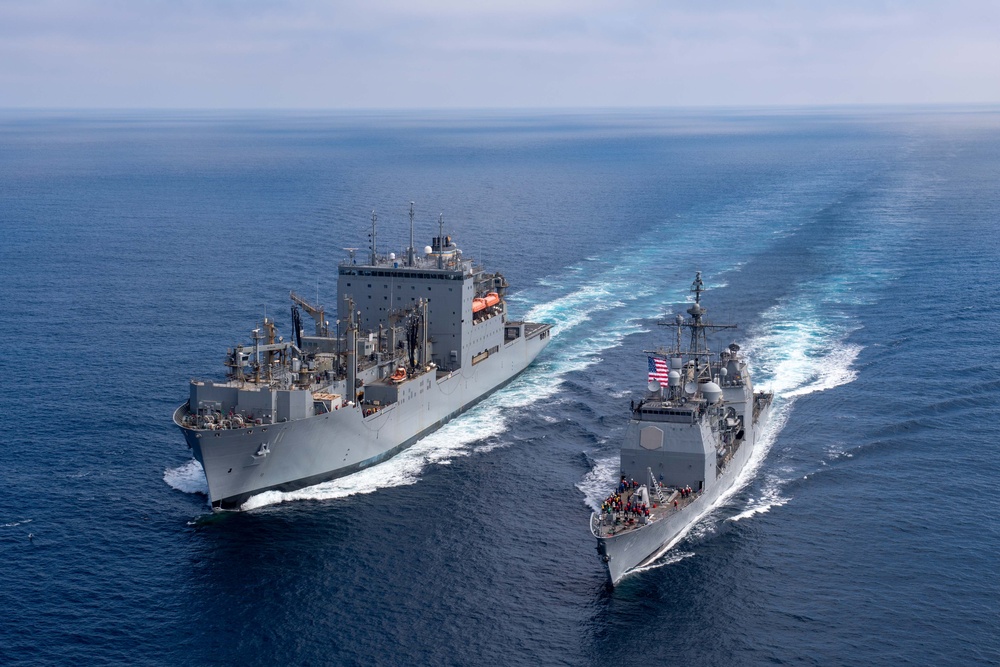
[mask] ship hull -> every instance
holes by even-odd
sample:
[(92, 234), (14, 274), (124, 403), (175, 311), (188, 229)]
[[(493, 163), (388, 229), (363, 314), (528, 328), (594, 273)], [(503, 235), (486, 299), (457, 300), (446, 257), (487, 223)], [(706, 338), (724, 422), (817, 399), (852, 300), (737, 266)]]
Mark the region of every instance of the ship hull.
[(546, 335), (520, 338), (502, 351), (469, 369), (462, 369), (441, 377), (429, 373), (414, 385), (413, 396), (407, 400), (392, 404), (366, 417), (360, 406), (343, 406), (329, 413), (294, 421), (254, 426), (250, 428), (210, 431), (188, 428), (180, 420), (187, 411), (187, 405), (179, 406), (174, 416), (195, 456), (202, 465), (208, 482), (210, 503), (214, 509), (238, 509), (252, 496), (271, 490), (288, 492), (348, 475), (387, 460), (469, 409), (509, 383), (528, 367), (551, 339)]
[(598, 535), (595, 522), (599, 516), (596, 512), (591, 518), (591, 530), (598, 542), (597, 549), (606, 570), (610, 584), (615, 585), (630, 571), (653, 562), (667, 551), (733, 487), (759, 444), (769, 411), (769, 407), (761, 411), (756, 425), (748, 435), (744, 443), (735, 453), (724, 472), (716, 478), (714, 482), (681, 510), (651, 523), (632, 530), (605, 537)]

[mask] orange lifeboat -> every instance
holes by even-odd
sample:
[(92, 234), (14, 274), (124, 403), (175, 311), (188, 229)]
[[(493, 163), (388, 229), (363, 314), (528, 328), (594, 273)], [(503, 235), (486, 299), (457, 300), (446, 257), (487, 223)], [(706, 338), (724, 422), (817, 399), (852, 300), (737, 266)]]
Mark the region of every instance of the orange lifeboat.
[(400, 365), (389, 379), (395, 383), (400, 383), (406, 379), (407, 375), (406, 369)]
[(473, 313), (477, 313), (487, 308), (498, 304), (500, 300), (499, 294), (495, 292), (491, 292), (482, 298), (477, 297), (473, 299)]

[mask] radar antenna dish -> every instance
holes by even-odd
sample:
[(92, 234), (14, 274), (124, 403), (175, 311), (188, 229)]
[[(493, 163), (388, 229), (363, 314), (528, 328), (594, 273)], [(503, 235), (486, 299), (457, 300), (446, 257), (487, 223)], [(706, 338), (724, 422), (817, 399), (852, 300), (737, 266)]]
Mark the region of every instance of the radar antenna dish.
[(689, 395), (694, 395), (697, 391), (698, 387), (695, 382), (688, 382), (684, 387), (685, 393)]
[(660, 383), (654, 378), (648, 382), (648, 388), (649, 392), (654, 393), (659, 391), (661, 387)]

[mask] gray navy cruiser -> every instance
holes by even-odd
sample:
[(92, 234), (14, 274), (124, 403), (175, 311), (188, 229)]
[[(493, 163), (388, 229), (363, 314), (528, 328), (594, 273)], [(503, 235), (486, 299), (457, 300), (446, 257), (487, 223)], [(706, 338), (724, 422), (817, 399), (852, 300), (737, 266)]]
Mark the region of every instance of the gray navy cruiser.
[[(268, 490), (291, 491), (349, 474), (388, 459), (511, 381), (533, 361), (550, 340), (550, 325), (508, 320), (505, 292), (508, 286), (502, 274), (487, 272), (466, 256), (442, 230), (420, 254), (413, 248), (413, 210), (410, 206), (410, 246), (400, 256), (378, 254), (376, 246), (376, 215), (372, 218), (371, 251), (367, 261), (358, 261), (352, 248), (349, 259), (339, 265), (337, 298), (342, 316), (332, 331), (323, 308), (292, 293), (292, 341), (278, 336), (273, 320), (265, 317), (263, 326), (252, 331), (252, 342), (227, 351), (228, 378), (221, 382), (191, 380), (189, 399), (172, 416), (205, 471), (211, 504), (214, 509), (237, 509), (251, 496)], [(315, 320), (315, 335), (305, 335), (300, 307)]]
[[(631, 406), (631, 417), (620, 452), (620, 479), (616, 489), (591, 516), (590, 529), (598, 543), (596, 549), (613, 585), (631, 570), (650, 563), (667, 551), (735, 482), (759, 442), (773, 399), (773, 393), (754, 392), (747, 364), (733, 342), (715, 358), (707, 345), (709, 331), (735, 328), (734, 325), (712, 325), (703, 320), (706, 311), (700, 302), (704, 288), (699, 271), (691, 288), (695, 296), (686, 319), (678, 314), (676, 348), (651, 352), (649, 390), (644, 398)], [(682, 349), (683, 330), (690, 330), (689, 349)]]

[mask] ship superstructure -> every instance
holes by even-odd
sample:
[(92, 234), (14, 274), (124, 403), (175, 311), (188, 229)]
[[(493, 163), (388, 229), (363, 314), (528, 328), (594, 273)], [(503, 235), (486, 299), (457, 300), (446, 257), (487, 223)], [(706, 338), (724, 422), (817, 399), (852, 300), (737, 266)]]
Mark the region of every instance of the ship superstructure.
[[(590, 528), (597, 541), (597, 551), (613, 585), (627, 573), (658, 558), (733, 485), (759, 441), (773, 400), (770, 392), (754, 392), (747, 363), (735, 342), (715, 356), (709, 348), (709, 332), (736, 328), (732, 325), (712, 325), (704, 319), (706, 311), (700, 300), (704, 287), (699, 271), (692, 286), (695, 301), (687, 310), (689, 318), (677, 315), (675, 347), (649, 352), (651, 373), (645, 397), (630, 405), (630, 419), (620, 451), (620, 478), (617, 486), (591, 517)], [(687, 349), (683, 347), (685, 329), (690, 333)]]
[[(370, 254), (360, 261), (354, 248), (339, 266), (337, 296), (341, 317), (331, 325), (324, 308), (292, 292), (292, 335), (289, 341), (278, 335), (273, 320), (268, 318), (251, 333), (251, 343), (228, 350), (226, 381), (191, 380), (188, 400), (172, 416), (205, 472), (212, 508), (237, 509), (251, 496), (267, 490), (291, 491), (342, 476), (390, 458), (509, 382), (528, 366), (549, 342), (550, 325), (509, 320), (505, 295), (508, 284), (501, 274), (484, 270), (458, 248), (439, 221), (439, 233), (421, 253), (413, 247), (413, 210), (410, 206), (410, 244), (400, 256), (379, 253), (376, 244), (377, 218), (373, 213)], [(313, 332), (304, 330), (302, 310), (314, 320)]]

